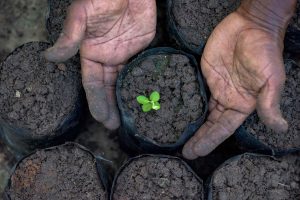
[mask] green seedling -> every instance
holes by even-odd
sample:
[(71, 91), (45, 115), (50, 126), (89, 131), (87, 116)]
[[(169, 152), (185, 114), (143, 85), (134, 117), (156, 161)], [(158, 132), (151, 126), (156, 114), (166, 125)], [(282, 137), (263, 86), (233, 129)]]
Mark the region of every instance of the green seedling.
[(137, 102), (142, 105), (142, 108), (143, 112), (148, 112), (152, 110), (159, 110), (160, 108), (160, 103), (158, 101), (160, 100), (160, 96), (159, 92), (155, 91), (153, 91), (150, 95), (150, 97), (149, 98), (145, 96), (141, 95), (137, 97)]

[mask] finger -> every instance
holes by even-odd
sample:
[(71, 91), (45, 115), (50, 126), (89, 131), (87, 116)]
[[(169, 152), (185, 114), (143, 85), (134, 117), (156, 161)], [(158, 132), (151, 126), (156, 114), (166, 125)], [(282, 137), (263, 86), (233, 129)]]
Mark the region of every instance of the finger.
[(212, 96), (209, 101), (209, 112), (210, 112), (217, 106), (217, 102)]
[(281, 93), (284, 87), (285, 77), (284, 69), (282, 68), (283, 70), (280, 75), (270, 77), (263, 88), (261, 90), (258, 96), (257, 103), (257, 112), (262, 122), (267, 126), (273, 129), (274, 131), (279, 132), (286, 132), (288, 128), (288, 124), (287, 122), (283, 117), (281, 113), (280, 106)]
[(82, 72), (82, 82), (85, 90), (86, 96), (88, 103), (89, 109), (92, 115), (97, 121), (102, 123), (108, 119), (109, 115), (109, 109), (106, 95), (106, 91), (104, 85), (104, 72), (102, 64), (83, 58), (81, 58)]
[(104, 126), (109, 129), (113, 130), (117, 129), (120, 125), (120, 120), (119, 111), (117, 106), (116, 95), (115, 87), (119, 69), (122, 68), (122, 65), (118, 66), (113, 66), (105, 65), (103, 66), (104, 70), (104, 84), (108, 106), (109, 114), (108, 119), (103, 122)]
[(194, 145), (200, 140), (204, 133), (205, 133), (213, 126), (215, 122), (217, 122), (220, 117), (223, 113), (224, 111), (224, 107), (219, 104), (217, 104), (217, 101), (212, 98), (211, 98), (209, 102), (210, 105), (213, 105), (214, 103), (214, 107), (211, 111), (206, 121), (200, 128), (197, 132), (185, 145), (183, 149), (183, 153), (184, 157), (188, 158), (189, 157), (195, 157), (193, 150)]
[(193, 146), (188, 146), (183, 148), (189, 148), (189, 154), (183, 154), (188, 159), (194, 159), (200, 156), (206, 156), (212, 151), (219, 145), (235, 132), (235, 131), (243, 122), (246, 119), (247, 115), (233, 110), (226, 110), (222, 113), (217, 121), (210, 121), (205, 123), (203, 129), (202, 127), (197, 131), (196, 135), (197, 135)]
[(83, 1), (78, 0), (73, 2), (69, 8), (67, 16), (64, 25), (63, 31), (53, 47), (50, 48), (45, 51), (44, 54), (47, 60), (54, 62), (62, 62), (70, 58), (75, 55), (78, 51), (81, 41), (83, 40), (86, 28), (86, 18), (87, 18)]

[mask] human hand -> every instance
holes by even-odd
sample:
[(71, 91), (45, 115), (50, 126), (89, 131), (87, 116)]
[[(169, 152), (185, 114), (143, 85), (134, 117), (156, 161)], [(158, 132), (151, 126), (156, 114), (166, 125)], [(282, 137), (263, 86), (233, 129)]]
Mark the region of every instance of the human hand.
[[(189, 159), (194, 159), (200, 156), (204, 156), (208, 154), (231, 135), (256, 108), (261, 121), (269, 127), (279, 132), (283, 132), (287, 130), (288, 126), (287, 122), (283, 119), (280, 109), (280, 98), (285, 79), (285, 72), (282, 55), (283, 47), (283, 39), (288, 22), (291, 17), (293, 8), (295, 7), (296, 1), (292, 0), (285, 2), (277, 0), (268, 0), (263, 3), (255, 0), (245, 0), (239, 9), (227, 17), (215, 28), (208, 41), (201, 59), (201, 66), (203, 74), (206, 79), (211, 92), (211, 97), (209, 103), (209, 109), (210, 113), (207, 120), (197, 132), (185, 145), (183, 149), (183, 156)], [(264, 3), (274, 3), (269, 9)], [(290, 7), (283, 5), (290, 3)], [(287, 10), (279, 10), (284, 8)]]
[(47, 60), (55, 62), (62, 62), (74, 56), (80, 47), (80, 53), (82, 73), (82, 80), (91, 114), (96, 120), (103, 123), (105, 127), (112, 130), (118, 128), (120, 124), (119, 113), (117, 107), (115, 93), (115, 84), (118, 73), (129, 58), (148, 46), (154, 37), (156, 28), (156, 7), (155, 0), (75, 0), (69, 8), (67, 17), (64, 23), (64, 27), (63, 32), (55, 44), (44, 53)]

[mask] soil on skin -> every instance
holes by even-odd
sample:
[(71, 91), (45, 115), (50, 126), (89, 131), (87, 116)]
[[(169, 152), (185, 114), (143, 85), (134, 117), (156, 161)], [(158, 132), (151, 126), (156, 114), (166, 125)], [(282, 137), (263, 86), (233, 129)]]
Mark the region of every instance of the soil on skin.
[(116, 181), (116, 186), (113, 192), (113, 200), (136, 200), (141, 199), (150, 200), (171, 200), (175, 199), (186, 200), (199, 200), (203, 199), (203, 188), (202, 184), (185, 165), (177, 160), (173, 159), (154, 157), (143, 157), (130, 163), (122, 172), (118, 177)]
[[(196, 76), (195, 70), (191, 65), (188, 58), (185, 56), (177, 54), (171, 55), (163, 55), (149, 56), (137, 66), (132, 69), (123, 80), (121, 91), (122, 101), (126, 104), (127, 108), (134, 120), (138, 133), (143, 135), (161, 144), (168, 144), (175, 143), (179, 138), (188, 124), (197, 120), (203, 114), (203, 100), (200, 94), (199, 83)], [(137, 96), (142, 95), (149, 97), (152, 91), (158, 91), (161, 95), (160, 103), (161, 105), (161, 109), (157, 111), (152, 111), (145, 113), (142, 110), (136, 99)]]
[(58, 38), (63, 29), (63, 27), (64, 21), (67, 15), (67, 10), (73, 1), (74, 0), (49, 0), (50, 4), (49, 2), (50, 9), (49, 16), (47, 23), (47, 28), (49, 33), (49, 37), (50, 41), (55, 42)]
[(292, 200), (300, 199), (300, 154), (296, 155), (291, 155), (282, 158), (274, 159), (267, 157), (260, 157), (248, 155), (243, 155), (240, 160), (235, 160), (224, 166), (215, 172), (213, 177), (212, 184), (213, 200), (233, 200), (231, 199), (246, 200), (250, 199), (261, 200), (269, 199), (276, 200)]
[(68, 115), (75, 109), (75, 102), (78, 101), (81, 85), (78, 61), (72, 60), (65, 64), (56, 64), (48, 62), (41, 56), (42, 51), (49, 47), (49, 44), (35, 42), (26, 44), (21, 48), (18, 49), (3, 62), (0, 67), (1, 74), (0, 75), (0, 119), (15, 127), (19, 127), (29, 129), (32, 135), (36, 137), (54, 134), (54, 130), (62, 121)]
[(200, 46), (201, 42), (205, 42), (208, 38), (213, 30), (226, 16), (232, 12), (237, 9), (240, 4), (241, 0), (182, 0), (173, 1), (173, 6), (171, 9), (171, 14), (174, 18), (175, 24), (177, 29), (179, 33), (182, 37), (191, 47), (196, 48)]
[(106, 194), (100, 181), (95, 164), (95, 158), (89, 153), (71, 144), (70, 144), (46, 150), (39, 150), (34, 154), (26, 158), (20, 163), (18, 165), (11, 178), (11, 184), (9, 188), (6, 188), (6, 193), (10, 196), (11, 200), (41, 200), (39, 199), (52, 200), (74, 199), (83, 200), (102, 200), (106, 199)]
[(246, 121), (244, 125), (247, 131), (254, 136), (263, 143), (276, 149), (300, 148), (300, 101), (299, 97), (300, 93), (300, 67), (296, 66), (291, 62), (286, 62), (286, 73), (287, 77), (284, 90), (282, 94), (281, 105), (281, 109), (284, 117), (287, 121), (289, 125), (288, 133), (277, 133), (264, 125), (259, 119), (257, 113), (252, 114)]

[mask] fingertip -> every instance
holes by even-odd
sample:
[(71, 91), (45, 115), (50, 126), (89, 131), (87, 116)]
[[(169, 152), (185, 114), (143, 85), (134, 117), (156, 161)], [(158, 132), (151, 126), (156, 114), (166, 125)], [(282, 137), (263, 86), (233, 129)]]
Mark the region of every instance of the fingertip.
[(189, 160), (193, 160), (197, 158), (198, 156), (198, 155), (194, 153), (193, 148), (191, 145), (188, 144), (184, 145), (184, 146), (182, 150), (183, 157)]
[(120, 122), (120, 116), (119, 111), (116, 105), (114, 104), (112, 104), (108, 103), (109, 109), (109, 116), (108, 120), (104, 121), (103, 123), (106, 128), (110, 130), (115, 130), (119, 128), (121, 123)]
[(194, 145), (193, 150), (199, 157), (203, 157), (208, 155), (213, 149), (209, 148), (208, 147), (203, 145), (204, 144), (199, 143), (199, 144)]
[(283, 133), (287, 132), (288, 128), (288, 122), (280, 115), (282, 114), (276, 115), (268, 116), (264, 116), (258, 112), (259, 115), (262, 121), (265, 125), (273, 130), (277, 133)]
[(89, 103), (89, 109), (92, 116), (95, 120), (101, 123), (105, 122), (105, 120), (106, 122), (109, 116), (108, 111), (108, 110), (105, 109), (105, 106), (104, 106), (100, 108), (95, 105), (91, 103)]
[(41, 56), (47, 60), (51, 62), (52, 62), (51, 56), (52, 58), (51, 54), (52, 50), (50, 50), (54, 47), (51, 47), (47, 49), (46, 50), (41, 52)]
[(278, 128), (274, 127), (276, 128), (275, 131), (275, 132), (282, 133), (286, 133), (287, 132), (289, 127), (288, 122), (284, 119), (282, 118), (279, 123), (278, 123), (280, 128)]
[(114, 131), (112, 130), (117, 130), (120, 126), (120, 120), (116, 118), (117, 119), (109, 119), (103, 122), (103, 124), (105, 127), (106, 128), (109, 130)]

